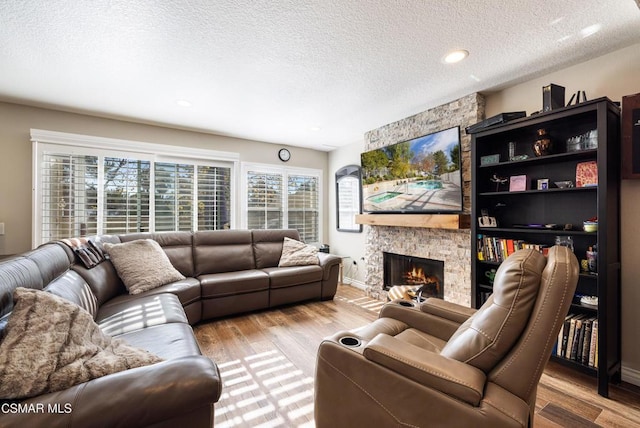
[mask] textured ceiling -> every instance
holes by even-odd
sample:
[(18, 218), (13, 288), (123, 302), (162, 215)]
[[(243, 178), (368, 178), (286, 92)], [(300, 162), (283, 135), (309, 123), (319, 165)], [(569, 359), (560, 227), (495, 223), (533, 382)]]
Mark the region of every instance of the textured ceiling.
[[(362, 140), (364, 132), (476, 91), (493, 90), (592, 58), (640, 41), (640, 10), (635, 0), (544, 0), (394, 0), (215, 0), (1, 0), (0, 5), (0, 100), (29, 104), (283, 144), (327, 150)], [(471, 54), (464, 62), (448, 66), (441, 61), (444, 55), (454, 48), (466, 48)], [(189, 100), (190, 107), (178, 106), (177, 100)]]

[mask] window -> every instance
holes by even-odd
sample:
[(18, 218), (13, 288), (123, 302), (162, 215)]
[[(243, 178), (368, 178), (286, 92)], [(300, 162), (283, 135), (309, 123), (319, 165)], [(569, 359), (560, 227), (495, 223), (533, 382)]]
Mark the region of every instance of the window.
[(318, 243), (321, 239), (321, 212), (320, 208), (321, 192), (321, 180), (322, 174), (319, 170), (295, 168), (279, 168), (268, 165), (254, 164), (243, 164), (244, 193), (245, 197), (243, 219), (242, 226), (251, 229), (271, 229), (292, 228), (298, 230), (303, 241), (309, 243)]
[(356, 223), (356, 215), (361, 214), (361, 170), (359, 165), (349, 165), (338, 170), (335, 175), (336, 183), (336, 203), (337, 211), (336, 226), (338, 231), (353, 232), (362, 232), (362, 225)]
[(299, 232), (302, 240), (306, 242), (320, 242), (319, 229), (319, 185), (317, 176), (312, 176), (295, 174), (288, 176), (287, 199), (287, 220), (288, 228), (297, 229)]
[(98, 138), (46, 131), (32, 130), (34, 161), (34, 182), (35, 194), (34, 215), (34, 246), (55, 239), (98, 234), (112, 234), (154, 231), (214, 230), (232, 227), (233, 187), (233, 171), (237, 164), (237, 154)]
[(102, 164), (103, 180), (103, 217), (101, 233), (114, 234), (149, 231), (150, 203), (149, 199), (150, 189), (150, 174), (151, 162), (133, 159), (105, 157)]

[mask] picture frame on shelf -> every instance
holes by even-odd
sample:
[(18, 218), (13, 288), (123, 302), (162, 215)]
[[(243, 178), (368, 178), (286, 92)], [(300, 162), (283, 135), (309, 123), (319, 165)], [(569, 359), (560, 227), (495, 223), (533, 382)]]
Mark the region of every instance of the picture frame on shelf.
[(482, 156), (480, 159), (480, 165), (483, 166), (487, 165), (498, 164), (500, 161), (500, 154), (492, 154), (490, 155)]
[(596, 161), (589, 161), (585, 162), (581, 162), (576, 165), (576, 188), (587, 187), (593, 187), (598, 185), (598, 166)]
[(509, 186), (509, 192), (523, 191), (528, 190), (528, 180), (526, 175), (518, 175), (510, 177)]
[(545, 190), (549, 189), (549, 179), (545, 178), (546, 179), (538, 179), (537, 182), (537, 189), (540, 190)]

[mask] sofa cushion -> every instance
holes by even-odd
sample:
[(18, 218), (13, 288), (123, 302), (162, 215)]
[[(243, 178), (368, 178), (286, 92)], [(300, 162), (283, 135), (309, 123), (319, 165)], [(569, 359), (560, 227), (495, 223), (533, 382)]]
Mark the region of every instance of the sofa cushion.
[(315, 282), (320, 282), (322, 279), (323, 271), (321, 267), (317, 265), (309, 265), (307, 266), (303, 266), (266, 268), (262, 270), (269, 275), (270, 283), (270, 288), (278, 288), (294, 286)]
[(26, 289), (21, 287), (16, 289), (14, 299), (15, 305), (6, 328), (6, 334), (0, 346), (0, 398), (9, 399), (24, 398), (66, 389), (74, 385), (113, 373), (162, 361), (161, 359), (145, 351), (131, 347), (122, 341), (113, 339), (103, 333), (87, 312), (71, 302), (47, 292)]
[(38, 267), (43, 280), (43, 284), (45, 285), (66, 272), (70, 267), (72, 261), (67, 253), (60, 245), (53, 243), (48, 243), (41, 246), (24, 254), (24, 257), (33, 261)]
[(126, 288), (123, 283), (111, 261), (108, 260), (90, 269), (81, 264), (74, 264), (71, 269), (78, 273), (85, 280), (96, 297), (98, 302), (98, 307), (116, 296), (120, 295), (127, 292)]
[(319, 260), (317, 254), (319, 250), (315, 247), (302, 242), (285, 237), (283, 244), (282, 251), (278, 266), (280, 267), (295, 266), (315, 265), (319, 264)]
[(546, 257), (534, 250), (520, 250), (508, 257), (499, 267), (495, 275), (493, 293), (481, 308), (458, 328), (441, 351), (444, 356), (467, 363), (488, 373), (515, 344), (527, 324), (540, 287), (541, 275), (546, 263)]
[(13, 308), (13, 298), (14, 290), (18, 287), (37, 289), (41, 290), (43, 287), (43, 280), (38, 266), (33, 260), (20, 256), (0, 261), (0, 318), (10, 313)]
[(165, 294), (138, 296), (133, 299), (111, 301), (106, 305), (100, 308), (96, 317), (96, 321), (104, 333), (113, 336), (156, 325), (171, 323), (189, 323), (180, 301), (174, 294), (164, 293)]
[(201, 355), (201, 352), (190, 324), (180, 323), (169, 323), (150, 327), (130, 332), (115, 336), (116, 338), (121, 339), (134, 346), (145, 350), (166, 360), (171, 360), (188, 356)]
[(175, 231), (176, 232), (135, 233), (118, 236), (121, 242), (128, 242), (141, 239), (151, 239), (157, 242), (163, 250), (169, 259), (173, 267), (179, 271), (186, 277), (191, 277), (195, 276), (193, 258), (193, 237), (191, 232), (187, 232)]
[(171, 282), (186, 279), (183, 275), (172, 266), (170, 260), (157, 242), (150, 239), (144, 239), (118, 244), (105, 243), (104, 248), (108, 253), (115, 268), (130, 294), (138, 294)]
[(206, 298), (221, 297), (230, 295), (247, 293), (268, 290), (269, 286), (269, 275), (261, 270), (244, 270), (246, 271), (231, 272), (203, 275), (198, 278), (200, 280), (202, 289), (202, 297)]
[(89, 312), (94, 319), (98, 309), (97, 299), (88, 285), (85, 281), (77, 272), (70, 270), (50, 283), (45, 289), (46, 291), (63, 298), (79, 306)]
[(251, 237), (251, 232), (247, 230), (219, 230), (215, 231), (199, 231), (194, 233), (194, 254), (196, 277), (207, 274), (247, 270), (255, 269), (255, 265)]
[(285, 237), (296, 240), (300, 240), (299, 232), (295, 229), (268, 229), (263, 230), (252, 230), (253, 250), (255, 257), (255, 262), (258, 269), (269, 267), (277, 267), (279, 262), (282, 251), (283, 241)]

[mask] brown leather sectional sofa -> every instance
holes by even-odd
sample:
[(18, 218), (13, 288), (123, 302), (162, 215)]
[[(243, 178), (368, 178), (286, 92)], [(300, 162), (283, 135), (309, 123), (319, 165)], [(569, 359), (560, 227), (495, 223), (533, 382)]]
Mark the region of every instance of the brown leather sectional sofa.
[(191, 326), (204, 320), (313, 299), (331, 300), (336, 292), (340, 258), (319, 252), (320, 265), (278, 268), (284, 237), (299, 239), (297, 230), (225, 230), (196, 232), (141, 233), (90, 237), (93, 241), (118, 243), (141, 239), (152, 239), (159, 243), (172, 263), (186, 278), (137, 295), (129, 295), (110, 261), (105, 261), (90, 269), (77, 261), (72, 250), (61, 242), (49, 243), (29, 252), (0, 262), (0, 338), (13, 306), (13, 291), (19, 287), (45, 290), (65, 298), (88, 310), (105, 333), (125, 340), (131, 345), (145, 349), (163, 358), (164, 362), (109, 375), (54, 393), (45, 394), (22, 401), (21, 405), (41, 405), (45, 412), (21, 412), (14, 402), (0, 401), (5, 411), (0, 412), (0, 426), (57, 426), (74, 427), (97, 426), (209, 427), (213, 425), (214, 405), (221, 395), (221, 380), (216, 364), (201, 354)]

